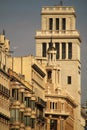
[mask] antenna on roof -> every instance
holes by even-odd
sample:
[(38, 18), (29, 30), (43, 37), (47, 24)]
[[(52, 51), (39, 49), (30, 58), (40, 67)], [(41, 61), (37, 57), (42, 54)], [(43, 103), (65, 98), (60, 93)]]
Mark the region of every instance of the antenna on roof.
[(3, 35), (5, 35), (5, 30), (3, 28)]
[(60, 6), (63, 6), (63, 0), (60, 0)]

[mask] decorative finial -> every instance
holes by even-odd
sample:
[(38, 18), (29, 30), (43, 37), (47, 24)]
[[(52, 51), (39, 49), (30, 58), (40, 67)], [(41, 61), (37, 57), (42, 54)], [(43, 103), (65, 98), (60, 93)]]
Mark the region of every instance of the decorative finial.
[(50, 43), (52, 43), (52, 37), (51, 35), (51, 39)]

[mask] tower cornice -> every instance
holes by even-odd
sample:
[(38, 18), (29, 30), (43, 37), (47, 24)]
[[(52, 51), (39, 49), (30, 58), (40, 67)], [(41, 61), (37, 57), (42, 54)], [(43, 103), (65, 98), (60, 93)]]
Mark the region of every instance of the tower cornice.
[(67, 15), (71, 14), (69, 15), (74, 14), (75, 18), (76, 16), (75, 9), (71, 6), (45, 6), (41, 8), (43, 9), (42, 10), (41, 14), (42, 14), (46, 15), (44, 14), (49, 15), (59, 15), (57, 14), (62, 15)]

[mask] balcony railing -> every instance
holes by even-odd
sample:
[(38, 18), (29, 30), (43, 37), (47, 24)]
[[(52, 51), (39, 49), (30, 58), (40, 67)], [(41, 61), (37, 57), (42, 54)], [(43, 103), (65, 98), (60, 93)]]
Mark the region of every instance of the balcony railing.
[(45, 114), (49, 114), (58, 115), (69, 116), (69, 112), (64, 111), (66, 110), (56, 109), (46, 109), (45, 112)]

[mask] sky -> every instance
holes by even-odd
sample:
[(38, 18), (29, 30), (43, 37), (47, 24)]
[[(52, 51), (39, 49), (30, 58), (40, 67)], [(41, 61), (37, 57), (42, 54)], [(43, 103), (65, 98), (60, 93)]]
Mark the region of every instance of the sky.
[[(35, 55), (35, 36), (36, 30), (40, 30), (41, 28), (41, 10), (42, 6), (50, 6), (59, 5), (60, 1), (61, 0), (0, 0), (0, 33), (2, 33), (4, 28), (5, 32), (6, 38), (10, 40), (11, 50), (12, 51), (14, 51), (15, 52), (11, 55), (18, 56), (23, 56), (28, 55), (30, 54)], [(63, 0), (63, 5), (66, 6), (72, 6), (75, 8), (76, 12), (76, 26), (77, 29), (80, 33), (82, 42), (81, 43), (81, 82), (82, 98), (81, 100), (83, 104), (87, 99), (87, 0)]]

